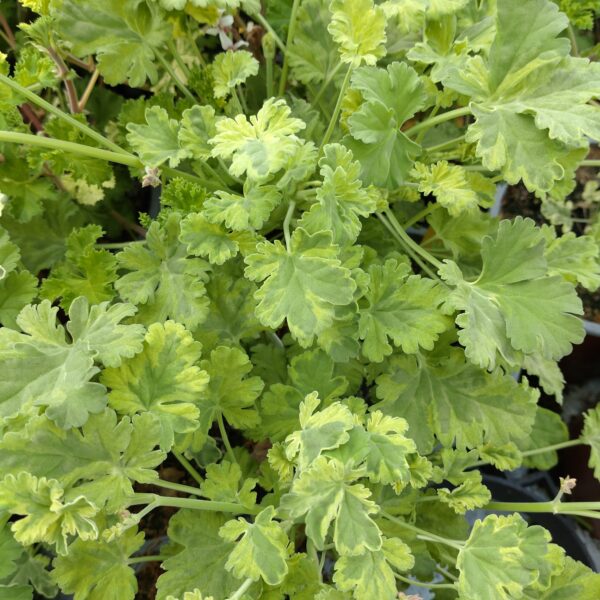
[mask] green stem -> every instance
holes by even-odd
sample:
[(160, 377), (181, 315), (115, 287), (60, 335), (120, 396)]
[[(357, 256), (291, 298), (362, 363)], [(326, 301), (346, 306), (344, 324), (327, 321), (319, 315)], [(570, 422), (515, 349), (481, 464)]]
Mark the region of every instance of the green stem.
[(600, 512), (591, 512), (594, 511), (600, 511), (600, 501), (592, 502), (556, 502), (552, 501), (542, 502), (499, 502), (493, 501), (484, 506), (484, 510), (514, 512), (541, 513), (566, 514), (584, 514), (593, 518), (600, 519)]
[(169, 557), (162, 555), (147, 555), (145, 556), (133, 557), (127, 560), (127, 564), (131, 565), (136, 564), (155, 561), (159, 562), (163, 562)]
[(568, 28), (568, 32), (569, 38), (571, 42), (572, 48), (572, 52), (570, 53), (574, 56), (579, 56), (579, 51), (575, 33), (573, 26), (569, 22)]
[(203, 496), (202, 492), (197, 488), (160, 479), (151, 482), (152, 485), (163, 488), (181, 492), (198, 496)]
[(273, 67), (273, 57), (269, 55), (265, 57), (266, 67), (266, 99), (270, 98), (274, 96), (274, 90)]
[(131, 156), (131, 154), (85, 124), (51, 104), (39, 96), (3, 74), (0, 74), (0, 82), (6, 85), (21, 95), (34, 104), (68, 123), (89, 137), (111, 150), (118, 153)]
[(289, 67), (289, 50), (294, 38), (297, 21), (297, 15), (301, 0), (293, 0), (293, 3), (290, 18), (286, 43), (286, 48), (284, 56), (284, 60), (279, 85), (278, 96), (283, 96), (285, 91)]
[(451, 581), (456, 582), (458, 578), (449, 571), (440, 565), (439, 564), (436, 566), (436, 570), (442, 574), (445, 577)]
[(579, 163), (579, 166), (596, 167), (600, 167), (600, 160), (596, 159), (591, 159), (587, 160), (584, 160)]
[(271, 34), (276, 44), (285, 55), (286, 50), (286, 46), (278, 35), (262, 14), (256, 13), (253, 17), (261, 26)]
[(442, 584), (426, 583), (411, 579), (412, 578), (405, 577), (395, 572), (394, 573), (394, 577), (398, 580), (403, 582), (409, 585), (413, 585), (418, 587), (422, 587), (430, 589), (456, 589), (455, 585), (447, 583), (446, 584)]
[(326, 90), (333, 79), (338, 72), (342, 67), (344, 63), (339, 62), (334, 68), (328, 75), (313, 100), (313, 103), (317, 103)]
[(175, 72), (171, 65), (161, 53), (155, 50), (155, 54), (159, 61), (162, 65), (169, 75), (171, 79), (176, 86), (183, 93), (185, 97), (193, 103), (196, 104), (196, 100), (194, 97), (185, 85), (179, 78)]
[(442, 143), (432, 146), (423, 148), (426, 151), (431, 153), (447, 149), (452, 147), (460, 142), (464, 141), (465, 135), (462, 135)]
[(177, 49), (176, 44), (170, 37), (167, 41), (167, 44), (172, 55), (175, 60), (186, 78), (189, 78), (190, 72), (187, 66), (183, 60)]
[(337, 101), (327, 129), (319, 149), (319, 155), (321, 155), (323, 148), (329, 141), (336, 125), (341, 109), (341, 105), (347, 88), (350, 82), (352, 71), (352, 67), (349, 67), (343, 81)]
[(404, 131), (404, 134), (410, 137), (413, 136), (420, 131), (424, 129), (429, 129), (434, 126), (447, 121), (471, 114), (471, 110), (468, 106), (455, 109), (435, 116), (419, 123)]
[(283, 229), (285, 242), (288, 253), (290, 253), (291, 249), (291, 244), (290, 225), (296, 205), (294, 201), (290, 201), (289, 205), (283, 224)]
[[(215, 501), (192, 498), (183, 498), (154, 495), (154, 499), (152, 501), (140, 514), (150, 508), (164, 507), (185, 508), (196, 510), (231, 513), (238, 514), (254, 514), (258, 513), (260, 509), (258, 507), (248, 508), (236, 503)], [(142, 504), (146, 504), (145, 500), (138, 501), (137, 495), (134, 495), (128, 505), (131, 506)], [(145, 493), (140, 496), (147, 496)]]
[(194, 174), (164, 166), (159, 167), (163, 173), (167, 176), (171, 178), (181, 178), (193, 182), (206, 188), (211, 191), (222, 189), (218, 184), (211, 182), (198, 176)]
[(417, 534), (420, 538), (428, 541), (432, 541), (444, 544), (454, 548), (460, 551), (464, 546), (464, 542), (459, 540), (455, 540), (443, 537), (421, 529), (387, 513), (386, 511), (381, 511), (381, 516), (388, 520), (409, 530)]
[(420, 258), (398, 235), (395, 230), (382, 213), (377, 213), (377, 217), (413, 261), (431, 278), (440, 282), (442, 281), (439, 278)]
[(424, 219), (426, 216), (438, 208), (440, 206), (436, 203), (429, 203), (426, 207), (404, 223), (400, 226), (405, 230)]
[(241, 600), (245, 593), (251, 586), (253, 584), (253, 580), (251, 578), (247, 578), (242, 584), (227, 600)]
[(238, 115), (239, 114), (245, 114), (245, 113), (241, 100), (240, 96), (238, 92), (237, 88), (233, 88), (232, 91), (232, 96), (233, 104)]
[(179, 452), (173, 449), (171, 451), (180, 464), (184, 467), (193, 479), (201, 486), (204, 482), (204, 481), (201, 475), (185, 457)]
[(443, 264), (413, 240), (401, 226), (393, 213), (389, 209), (385, 213), (390, 222), (404, 242), (425, 260), (434, 266), (438, 270), (443, 267)]
[[(415, 142), (420, 145), (421, 145), (422, 141), (424, 137), (427, 132), (427, 128), (423, 128), (418, 134), (415, 139)], [(434, 118), (436, 116), (440, 109), (440, 105), (436, 103), (436, 104), (431, 111), (427, 119), (430, 120)]]
[(123, 249), (129, 247), (134, 244), (145, 244), (147, 240), (133, 240), (125, 242), (105, 243), (96, 243), (94, 247), (101, 249)]
[(133, 155), (120, 152), (115, 152), (85, 145), (47, 137), (6, 131), (0, 131), (0, 142), (5, 142), (23, 144), (34, 146), (38, 146), (72, 153), (117, 163), (133, 167), (143, 168), (143, 165), (139, 159)]
[(237, 460), (235, 456), (234, 452), (229, 440), (222, 414), (220, 412), (217, 416), (217, 422), (221, 437), (226, 449), (227, 453), (232, 464), (237, 464)]

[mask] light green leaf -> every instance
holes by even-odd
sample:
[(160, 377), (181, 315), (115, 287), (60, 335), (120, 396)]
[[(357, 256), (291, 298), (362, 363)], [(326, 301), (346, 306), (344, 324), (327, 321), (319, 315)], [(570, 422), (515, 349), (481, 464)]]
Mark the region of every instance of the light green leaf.
[(216, 134), (215, 120), (215, 109), (211, 106), (199, 106), (197, 105), (183, 111), (178, 137), (179, 145), (186, 155), (192, 158), (202, 160), (207, 160), (210, 156), (212, 148), (208, 141)]
[(27, 271), (22, 271), (18, 272), (13, 272), (0, 281), (0, 323), (6, 327), (16, 328), (16, 317), (25, 306), (33, 301), (37, 293), (37, 278)]
[(285, 319), (293, 336), (304, 346), (309, 345), (314, 336), (325, 330), (334, 320), (336, 306), (346, 305), (352, 302), (356, 285), (349, 270), (343, 267), (338, 257), (338, 247), (332, 244), (332, 235), (328, 232), (321, 232), (311, 235), (300, 227), (293, 232), (289, 253), (280, 241), (262, 242), (257, 245), (257, 252), (246, 257), (245, 276), (254, 281), (266, 280), (255, 295), (258, 302), (256, 313), (262, 324), (277, 329)]
[(259, 63), (250, 52), (244, 51), (218, 53), (212, 64), (212, 73), (214, 81), (214, 96), (217, 98), (223, 98), (233, 93), (235, 87), (245, 82), (248, 78), (257, 74), (259, 69)]
[(406, 484), (410, 478), (409, 465), (407, 459), (407, 455), (416, 451), (415, 443), (405, 435), (409, 425), (403, 418), (387, 416), (379, 411), (374, 411), (370, 415), (366, 425), (368, 448), (366, 456), (366, 471), (368, 476), (372, 481), (387, 484)]
[(251, 116), (249, 122), (244, 115), (239, 115), (232, 119), (227, 118), (219, 120), (216, 124), (217, 134), (209, 141), (213, 145), (212, 156), (233, 160), (229, 169), (232, 175), (239, 177), (246, 173), (249, 178), (258, 181), (264, 180), (282, 169), (298, 147), (299, 141), (295, 134), (306, 127), (304, 122), (290, 116), (291, 111), (283, 99), (269, 98), (256, 115)]
[(214, 196), (210, 196), (205, 202), (202, 214), (212, 223), (222, 223), (234, 231), (244, 231), (250, 229), (260, 229), (268, 219), (272, 211), (281, 202), (281, 195), (275, 186), (269, 185), (262, 186), (249, 184), (248, 180), (244, 185), (243, 195), (222, 191), (217, 191)]
[(589, 463), (590, 468), (594, 469), (594, 474), (596, 479), (600, 480), (600, 406), (588, 411), (584, 417), (584, 426), (581, 437), (583, 442), (590, 446), (590, 454)]
[(154, 222), (149, 227), (146, 238), (146, 244), (133, 244), (117, 255), (119, 266), (127, 272), (114, 284), (122, 298), (129, 300), (139, 306), (138, 320), (148, 323), (166, 320), (170, 318), (193, 330), (206, 316), (208, 305), (204, 283), (208, 266), (202, 259), (189, 257), (185, 246), (178, 240), (180, 233), (180, 217), (176, 214), (170, 214), (164, 223)]
[(549, 588), (543, 591), (535, 591), (530, 595), (526, 595), (527, 600), (565, 600), (569, 599), (584, 600), (596, 600), (600, 586), (600, 575), (581, 563), (567, 556), (564, 562), (564, 568), (557, 573), (553, 575)]
[(450, 215), (457, 216), (464, 212), (476, 210), (479, 205), (486, 207), (493, 203), (496, 186), (488, 179), (477, 173), (469, 172), (459, 165), (451, 165), (446, 161), (440, 161), (433, 165), (427, 166), (421, 163), (417, 163), (412, 173), (415, 178), (419, 179), (419, 192), (426, 194), (433, 194), (440, 205), (447, 209)]
[(23, 553), (23, 548), (14, 538), (10, 530), (10, 523), (7, 523), (3, 516), (1, 523), (0, 532), (0, 580), (4, 580), (14, 572), (17, 568), (17, 561)]
[(17, 476), (21, 471), (27, 471), (38, 478), (47, 477), (60, 482), (65, 489), (70, 489), (88, 498), (99, 508), (106, 506), (108, 511), (113, 512), (122, 508), (126, 498), (133, 494), (132, 482), (149, 483), (156, 479), (157, 473), (153, 470), (164, 460), (165, 454), (154, 449), (159, 440), (160, 430), (159, 423), (149, 414), (134, 416), (132, 420), (126, 417), (119, 421), (114, 411), (107, 409), (98, 415), (92, 415), (81, 429), (61, 430), (45, 417), (39, 417), (30, 421), (23, 430), (6, 433), (0, 443), (0, 466), (3, 473)]
[(258, 423), (258, 415), (254, 406), (257, 398), (262, 391), (264, 384), (258, 376), (247, 377), (252, 370), (252, 365), (248, 357), (242, 349), (220, 346), (211, 352), (210, 357), (201, 361), (200, 366), (210, 376), (209, 384), (206, 390), (202, 392), (199, 404), (200, 408), (200, 431), (207, 433), (212, 423), (221, 415), (234, 427), (242, 429), (252, 427)]
[(207, 258), (211, 264), (221, 265), (238, 253), (239, 244), (221, 225), (210, 223), (202, 213), (191, 213), (181, 221), (181, 228), (180, 241), (187, 246), (187, 250), (190, 254)]
[(393, 357), (386, 372), (377, 378), (377, 396), (382, 401), (373, 407), (391, 416), (402, 416), (409, 424), (408, 436), (416, 441), (420, 453), (426, 453), (431, 451), (435, 442), (434, 435), (446, 448), (455, 443), (458, 448), (477, 447), (485, 443), (500, 445), (523, 438), (530, 433), (535, 416), (537, 394), (524, 384), (519, 385), (512, 378), (499, 370), (488, 373), (466, 362), (462, 350), (455, 348), (449, 348), (438, 355), (398, 356)]
[(48, 417), (56, 421), (58, 425), (66, 429), (83, 425), (90, 414), (100, 412), (106, 405), (105, 387), (90, 380), (100, 370), (94, 366), (94, 358), (108, 366), (119, 365), (123, 357), (131, 356), (141, 349), (143, 329), (140, 325), (119, 325), (121, 320), (135, 313), (133, 305), (117, 304), (110, 307), (105, 303), (89, 307), (85, 298), (81, 297), (73, 301), (69, 312), (70, 320), (67, 326), (72, 342), (67, 342), (65, 329), (56, 322), (57, 308), (53, 308), (47, 300), (36, 306), (26, 306), (16, 320), (24, 334), (5, 328), (0, 329), (0, 412), (3, 417), (13, 416), (33, 406), (44, 406)]
[[(461, 312), (455, 320), (461, 329), (459, 337), (469, 359), (482, 367), (493, 368), (500, 358), (511, 364), (519, 364), (517, 352), (536, 354), (546, 359), (556, 360), (569, 353), (573, 343), (579, 343), (584, 337), (583, 326), (576, 315), (582, 312), (581, 303), (573, 287), (559, 277), (550, 277), (544, 254), (544, 237), (532, 220), (518, 217), (513, 221), (503, 220), (495, 236), (487, 236), (483, 239), (481, 253), (484, 267), (476, 281), (466, 281), (455, 262), (447, 261), (440, 273), (447, 282), (456, 287), (446, 302), (447, 307)], [(540, 298), (546, 299), (542, 304)]]
[(374, 362), (380, 362), (393, 351), (388, 338), (405, 353), (416, 353), (421, 348), (431, 350), (440, 333), (449, 328), (450, 320), (439, 309), (447, 292), (433, 281), (416, 275), (409, 275), (409, 267), (404, 263), (400, 263), (395, 259), (389, 259), (382, 265), (374, 265), (369, 268), (370, 279), (368, 289), (360, 303), (359, 335), (364, 341), (362, 349), (365, 357)]
[(120, 414), (132, 415), (138, 413), (149, 412), (159, 419), (161, 431), (161, 448), (167, 452), (174, 443), (174, 433), (185, 433), (193, 431), (199, 426), (199, 410), (197, 403), (201, 393), (208, 386), (208, 375), (197, 366), (201, 352), (201, 346), (183, 326), (172, 321), (163, 323), (154, 323), (149, 327), (142, 352), (121, 364), (119, 368), (103, 370), (101, 382), (110, 389), (109, 404)]
[(342, 555), (358, 556), (369, 550), (375, 551), (381, 548), (382, 541), (379, 529), (370, 515), (378, 510), (376, 505), (370, 498), (370, 491), (362, 484), (350, 484), (343, 465), (340, 461), (320, 456), (295, 479), (290, 492), (281, 498), (281, 508), (295, 518), (304, 516), (307, 535), (319, 550), (323, 549), (326, 537), (331, 525), (335, 520), (333, 537), (336, 549)]
[(8, 233), (4, 229), (0, 229), (0, 280), (5, 278), (9, 274), (14, 271), (18, 264), (20, 259), (20, 252), (18, 247), (12, 242), (10, 240)]
[(556, 235), (556, 231), (551, 226), (543, 226), (542, 231), (546, 240), (545, 257), (548, 264), (548, 271), (550, 275), (560, 275), (566, 280), (574, 283), (578, 283), (590, 291), (596, 290), (600, 285), (600, 248), (597, 241), (589, 235), (577, 236), (572, 232), (563, 233), (560, 237)]
[(305, 400), (300, 404), (299, 411), (300, 430), (289, 435), (286, 439), (286, 456), (291, 460), (297, 456), (299, 468), (303, 469), (309, 466), (325, 450), (336, 448), (345, 443), (349, 438), (348, 431), (354, 426), (354, 417), (348, 408), (340, 403), (336, 402), (316, 413), (314, 413), (320, 402), (316, 391), (306, 396)]
[(82, 540), (97, 539), (98, 531), (94, 518), (99, 509), (83, 496), (74, 494), (65, 497), (65, 491), (57, 480), (36, 477), (26, 472), (20, 472), (18, 476), (6, 475), (0, 483), (0, 509), (24, 517), (12, 523), (11, 528), (17, 541), (23, 545), (30, 545), (35, 543), (44, 542), (54, 546), (58, 554), (64, 555), (68, 554), (67, 545), (69, 536), (76, 535)]
[(75, 298), (79, 296), (85, 296), (91, 304), (111, 300), (114, 296), (113, 284), (117, 277), (117, 270), (116, 259), (110, 251), (96, 248), (94, 243), (105, 233), (98, 225), (89, 225), (83, 228), (74, 229), (68, 237), (66, 243), (67, 247), (64, 261), (54, 265), (50, 274), (43, 282), (41, 289), (41, 296), (50, 300), (60, 299), (60, 305), (67, 310)]
[[(165, 600), (169, 594), (180, 598), (186, 591), (196, 588), (201, 589), (203, 593), (212, 595), (219, 600), (226, 598), (238, 588), (242, 582), (227, 571), (225, 565), (231, 553), (235, 549), (235, 544), (223, 540), (218, 533), (227, 520), (227, 517), (219, 513), (191, 510), (180, 510), (169, 522), (168, 537), (175, 545), (176, 553), (163, 562), (162, 567), (166, 572), (160, 575), (157, 582), (157, 600)], [(198, 568), (198, 559), (202, 556), (202, 568)]]
[(59, 557), (54, 560), (53, 577), (64, 593), (74, 594), (74, 600), (134, 600), (138, 589), (137, 581), (133, 569), (128, 563), (128, 559), (141, 548), (144, 538), (143, 533), (130, 529), (112, 542), (100, 541), (85, 541), (79, 538), (70, 545), (68, 555)]
[(535, 525), (528, 527), (526, 522), (518, 513), (508, 516), (489, 515), (483, 520), (476, 521), (468, 540), (458, 554), (457, 567), (460, 573), (458, 581), (458, 590), (463, 600), (480, 600), (484, 599), (509, 600), (522, 597), (525, 588), (538, 580), (541, 572), (547, 572), (550, 555), (550, 535), (543, 527)]
[(91, 54), (96, 54), (99, 72), (110, 86), (126, 82), (133, 87), (142, 87), (148, 78), (154, 84), (158, 78), (158, 71), (155, 64), (155, 49), (160, 48), (167, 40), (170, 35), (170, 27), (156, 3), (141, 3), (137, 0), (63, 0), (61, 7), (56, 16), (56, 28), (61, 37), (68, 40), (75, 55), (83, 58)]
[(468, 478), (462, 483), (453, 489), (442, 488), (438, 489), (437, 493), (440, 500), (452, 508), (457, 514), (465, 514), (467, 511), (486, 506), (491, 501), (491, 494), (487, 488), (478, 480), (479, 478)]
[(319, 162), (321, 176), (323, 177), (323, 185), (317, 189), (317, 201), (310, 210), (305, 212), (298, 224), (310, 233), (326, 230), (332, 231), (334, 243), (342, 245), (350, 244), (356, 241), (361, 229), (360, 217), (366, 217), (377, 209), (378, 196), (373, 189), (364, 189), (359, 178), (361, 165), (352, 159), (352, 153), (339, 144), (330, 144), (324, 147), (324, 155)]
[(372, 0), (333, 0), (330, 5), (332, 16), (331, 21), (327, 28), (333, 39), (339, 46), (342, 63), (348, 63), (353, 67), (357, 67), (363, 63), (373, 65), (386, 54), (385, 44), (386, 40), (386, 19), (383, 11), (379, 6), (375, 6)]
[(170, 167), (175, 167), (188, 155), (187, 150), (180, 148), (179, 141), (179, 123), (174, 119), (170, 119), (167, 110), (159, 106), (153, 106), (146, 109), (145, 114), (146, 125), (131, 123), (127, 124), (127, 140), (146, 167), (157, 167), (167, 161)]
[(277, 585), (282, 582), (289, 570), (286, 561), (288, 554), (287, 547), (289, 540), (279, 523), (273, 520), (275, 509), (270, 506), (260, 512), (255, 518), (254, 523), (249, 522), (242, 518), (229, 521), (223, 525), (219, 531), (219, 536), (229, 542), (235, 542), (235, 546), (228, 559), (225, 568), (240, 578), (249, 578), (255, 581), (261, 579), (269, 585)]
[[(519, 450), (523, 452), (565, 442), (569, 439), (569, 432), (566, 425), (559, 414), (544, 408), (538, 407), (532, 429), (529, 435), (516, 441)], [(536, 470), (545, 471), (549, 470), (557, 464), (558, 460), (558, 455), (556, 451), (551, 451), (540, 454), (536, 454), (523, 458), (523, 464), (528, 467)]]
[(256, 504), (256, 492), (251, 491), (257, 483), (257, 480), (253, 478), (243, 478), (241, 470), (238, 464), (222, 461), (224, 462), (211, 464), (206, 467), (206, 478), (200, 488), (203, 496), (211, 500), (222, 502), (235, 502), (250, 508)]

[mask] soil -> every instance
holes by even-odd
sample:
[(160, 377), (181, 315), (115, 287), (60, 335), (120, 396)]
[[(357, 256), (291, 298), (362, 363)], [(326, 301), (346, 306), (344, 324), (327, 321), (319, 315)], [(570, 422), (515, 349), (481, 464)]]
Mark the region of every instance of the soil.
[[(500, 213), (501, 218), (511, 219), (518, 216), (528, 217), (535, 221), (538, 226), (549, 223), (540, 212), (540, 201), (531, 193), (520, 183), (513, 186), (509, 186), (504, 197)], [(583, 302), (584, 310), (584, 318), (589, 321), (600, 322), (600, 289), (592, 293), (579, 285), (578, 293)], [(594, 167), (580, 167), (576, 174), (576, 186), (573, 192), (567, 199), (577, 204), (585, 185), (589, 181), (598, 177), (598, 169)], [(600, 147), (591, 146), (588, 159), (600, 159)], [(584, 224), (574, 223), (573, 231), (579, 235), (583, 234)], [(583, 218), (587, 216), (582, 209), (577, 209), (573, 212), (575, 217)]]

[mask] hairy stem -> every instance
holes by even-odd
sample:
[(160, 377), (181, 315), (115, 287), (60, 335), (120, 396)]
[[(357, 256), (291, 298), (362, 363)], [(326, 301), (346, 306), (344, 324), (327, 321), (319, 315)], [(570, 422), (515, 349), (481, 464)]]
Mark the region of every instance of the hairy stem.
[(286, 50), (286, 47), (284, 43), (275, 31), (262, 14), (258, 13), (251, 16), (267, 31), (270, 33), (279, 49), (285, 54)]
[(286, 47), (280, 80), (278, 94), (279, 96), (283, 96), (286, 86), (289, 67), (289, 50), (293, 41), (295, 33), (297, 21), (297, 15), (300, 4), (300, 0), (293, 0), (293, 3), (290, 18), (286, 43)]
[(190, 101), (195, 104), (196, 100), (189, 90), (185, 85), (180, 79), (174, 70), (171, 65), (161, 53), (155, 50), (155, 54), (165, 70), (169, 75), (171, 79), (175, 85), (183, 94)]
[(252, 578), (247, 578), (242, 584), (227, 600), (239, 600), (243, 597), (245, 593), (251, 586), (253, 582)]
[(296, 205), (294, 201), (290, 201), (289, 205), (283, 224), (283, 229), (285, 242), (288, 253), (290, 253), (291, 249), (291, 244), (290, 225)]
[(400, 226), (405, 230), (419, 222), (432, 212), (436, 210), (440, 205), (436, 203), (429, 203), (426, 207), (404, 223)]
[(202, 496), (201, 491), (197, 488), (190, 486), (176, 483), (168, 481), (162, 479), (158, 479), (151, 482), (151, 484), (160, 487), (171, 490), (189, 494), (198, 496)]
[(319, 149), (319, 155), (321, 155), (324, 147), (329, 141), (336, 125), (341, 109), (341, 105), (352, 74), (352, 67), (349, 67), (344, 78), (333, 113)]
[(435, 116), (425, 120), (404, 131), (405, 135), (412, 137), (420, 131), (424, 129), (429, 129), (434, 126), (447, 121), (471, 114), (471, 109), (468, 107), (461, 107)]
[(381, 511), (381, 516), (389, 521), (401, 526), (416, 533), (419, 538), (428, 541), (438, 542), (450, 546), (460, 551), (463, 547), (465, 542), (464, 541), (449, 539), (427, 531), (423, 530), (420, 528), (405, 522), (404, 520), (395, 517), (384, 511)]
[(86, 135), (112, 151), (128, 156), (132, 156), (131, 154), (96, 131), (48, 102), (36, 94), (24, 87), (5, 75), (0, 74), (0, 82), (6, 85), (24, 97), (31, 102), (68, 123)]
[(50, 57), (55, 64), (58, 70), (58, 74), (64, 85), (69, 107), (71, 113), (77, 113), (81, 112), (79, 101), (73, 82), (70, 78), (70, 72), (63, 59), (55, 49), (50, 47), (46, 49)]
[(234, 452), (229, 440), (222, 414), (220, 412), (217, 417), (217, 422), (220, 434), (230, 460), (232, 464), (237, 464), (237, 460), (235, 456)]
[(200, 474), (190, 462), (179, 452), (173, 449), (171, 451), (172, 453), (178, 461), (186, 470), (195, 481), (200, 485), (204, 484), (204, 480)]
[(423, 148), (429, 153), (445, 150), (451, 148), (460, 143), (464, 141), (465, 135), (462, 135), (442, 143), (432, 146)]
[(221, 512), (237, 514), (256, 514), (260, 510), (258, 507), (248, 508), (236, 503), (215, 501), (192, 498), (187, 498), (169, 497), (157, 495), (153, 495), (152, 501), (148, 503), (147, 494), (140, 494), (144, 498), (134, 495), (128, 505), (131, 506), (143, 504), (147, 504), (146, 508), (135, 515), (146, 514), (147, 509), (152, 510), (159, 507), (185, 508), (195, 510)]

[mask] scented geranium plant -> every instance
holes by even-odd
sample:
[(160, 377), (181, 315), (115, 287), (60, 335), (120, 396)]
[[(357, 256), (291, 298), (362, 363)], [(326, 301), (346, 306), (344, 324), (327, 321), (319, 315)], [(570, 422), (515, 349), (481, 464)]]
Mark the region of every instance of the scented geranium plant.
[[(565, 477), (553, 502), (511, 504), (493, 501), (480, 467), (551, 469), (560, 447), (590, 445), (590, 465), (600, 477), (600, 409), (588, 412), (581, 437), (571, 440), (558, 414), (538, 406), (539, 387), (560, 402), (564, 383), (557, 362), (585, 337), (576, 283), (594, 290), (600, 283), (597, 240), (519, 218), (499, 221), (489, 215), (498, 182), (522, 183), (542, 201), (560, 202), (572, 191), (575, 169), (586, 162), (590, 139), (600, 139), (600, 68), (572, 48), (570, 20), (549, 0), (292, 0), (23, 0), (2, 2), (0, 85), (0, 495), (0, 598), (14, 600), (70, 594), (77, 600), (132, 600), (139, 594), (134, 566), (157, 560), (162, 568), (155, 592), (159, 600), (390, 600), (423, 590), (441, 599), (502, 600), (600, 597), (600, 575), (565, 555), (546, 530), (521, 516), (535, 511), (599, 518), (600, 501), (565, 502), (575, 482)], [(168, 540), (152, 554), (144, 544), (156, 515), (162, 515)], [(489, 511), (472, 525), (465, 514), (474, 509)]]

